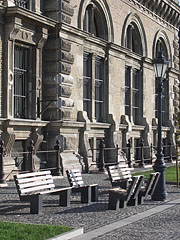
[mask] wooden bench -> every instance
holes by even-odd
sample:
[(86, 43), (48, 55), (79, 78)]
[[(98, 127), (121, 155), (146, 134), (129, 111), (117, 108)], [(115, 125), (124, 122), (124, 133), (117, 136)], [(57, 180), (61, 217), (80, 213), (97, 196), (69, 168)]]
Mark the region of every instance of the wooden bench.
[(57, 195), (59, 195), (59, 206), (69, 206), (70, 204), (70, 197), (71, 187), (70, 187), (55, 189), (55, 185), (54, 185), (52, 176), (50, 171), (41, 171), (39, 172), (24, 173), (16, 175), (15, 174), (14, 178), (17, 189), (19, 195), (20, 201), (25, 202), (30, 202), (30, 213), (33, 213), (38, 214), (42, 212), (42, 196), (46, 194)]
[(126, 189), (129, 183), (132, 179), (131, 170), (132, 172), (133, 168), (129, 168), (127, 164), (122, 165), (118, 164), (110, 166), (109, 166), (106, 168), (108, 172), (109, 178), (113, 187), (118, 186)]
[(138, 203), (141, 204), (145, 201), (143, 200), (146, 199), (148, 195), (152, 196), (153, 194), (159, 179), (160, 175), (160, 173), (158, 172), (154, 172), (156, 173), (151, 173), (150, 176), (149, 180), (148, 180), (146, 185), (145, 187), (141, 187), (138, 197)]
[(85, 185), (83, 180), (82, 177), (81, 173), (79, 169), (74, 169), (72, 170), (66, 170), (67, 177), (70, 185), (72, 188), (72, 192), (80, 192), (81, 194), (81, 203), (89, 203), (98, 201), (98, 184)]
[(113, 188), (109, 190), (109, 198), (108, 209), (111, 210), (118, 210), (119, 208), (123, 208), (127, 206), (136, 206), (138, 203), (138, 197), (140, 190), (141, 187), (144, 181), (144, 176), (141, 175), (139, 176), (132, 177), (132, 180), (127, 189), (117, 188)]

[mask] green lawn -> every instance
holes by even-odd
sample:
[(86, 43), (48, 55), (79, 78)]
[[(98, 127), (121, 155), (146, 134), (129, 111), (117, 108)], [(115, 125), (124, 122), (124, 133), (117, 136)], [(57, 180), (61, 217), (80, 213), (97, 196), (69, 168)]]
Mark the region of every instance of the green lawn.
[(54, 225), (42, 225), (30, 224), (20, 223), (4, 222), (0, 222), (0, 239), (3, 240), (45, 240), (59, 234), (72, 230), (72, 228), (60, 226), (61, 225), (52, 226)]
[[(167, 167), (165, 173), (166, 182), (175, 182), (177, 181), (176, 174), (176, 166), (170, 166), (172, 167)], [(155, 171), (151, 170), (150, 171), (140, 172), (132, 174), (135, 176), (136, 175), (145, 175), (146, 177), (146, 179), (148, 179), (150, 174), (151, 173)]]

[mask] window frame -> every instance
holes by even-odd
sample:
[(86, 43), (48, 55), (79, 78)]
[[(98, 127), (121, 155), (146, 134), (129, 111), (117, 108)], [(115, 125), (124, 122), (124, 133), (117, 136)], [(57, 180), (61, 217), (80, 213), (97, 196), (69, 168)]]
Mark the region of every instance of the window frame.
[(126, 65), (125, 68), (125, 97), (124, 95), (125, 101), (125, 116), (126, 114), (129, 118), (130, 122), (131, 122), (136, 125), (139, 125), (141, 120), (140, 114), (141, 116), (142, 110), (141, 101), (143, 97), (142, 76), (141, 69), (138, 69), (138, 68)]
[[(105, 97), (104, 98), (105, 92), (105, 85), (106, 79), (105, 75), (106, 67), (105, 58), (101, 56), (94, 56), (93, 54), (86, 52), (84, 52), (83, 63), (83, 111), (86, 111), (88, 117), (90, 121), (103, 122), (105, 119), (104, 109), (104, 105)], [(85, 69), (88, 65), (86, 61), (84, 61), (87, 57), (87, 55), (91, 64), (89, 64), (91, 73), (87, 74), (85, 73), (87, 73)], [(86, 91), (85, 86), (89, 86), (90, 91), (90, 95), (85, 94)], [(89, 75), (87, 76), (84, 75)], [(89, 103), (89, 108), (88, 106)]]
[[(14, 118), (23, 119), (32, 119), (32, 106), (31, 102), (33, 97), (32, 94), (33, 94), (32, 87), (32, 83), (30, 80), (30, 69), (32, 56), (31, 55), (32, 50), (30, 46), (15, 43), (14, 48), (14, 72), (13, 93), (13, 116)], [(26, 62), (26, 64), (18, 67), (17, 62), (16, 56), (22, 58), (18, 60)], [(25, 73), (25, 75), (23, 78), (18, 80), (16, 76), (18, 72)], [(22, 51), (22, 56), (17, 56), (16, 53), (16, 48), (18, 51), (18, 49)], [(19, 84), (22, 79), (22, 86), (18, 87)], [(21, 103), (22, 99), (22, 103), (19, 107), (18, 100), (19, 99)], [(20, 91), (22, 91), (22, 94), (20, 94)]]

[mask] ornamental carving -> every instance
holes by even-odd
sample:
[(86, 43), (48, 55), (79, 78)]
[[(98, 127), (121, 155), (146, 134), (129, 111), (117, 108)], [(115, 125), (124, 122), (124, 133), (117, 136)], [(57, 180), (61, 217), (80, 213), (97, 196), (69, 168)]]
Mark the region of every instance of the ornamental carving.
[(73, 16), (74, 12), (74, 10), (70, 5), (65, 3), (66, 2), (62, 2), (62, 12), (64, 12), (69, 15), (72, 16)]
[(69, 120), (71, 117), (72, 110), (70, 109), (65, 109), (61, 108), (60, 111), (61, 115), (61, 119), (65, 120)]
[(60, 44), (62, 50), (69, 52), (71, 51), (71, 43), (68, 41), (63, 39), (59, 40), (61, 41)]
[(68, 16), (62, 13), (61, 16), (61, 21), (68, 24), (71, 24), (71, 17)]
[(71, 65), (74, 61), (74, 56), (70, 53), (65, 52), (61, 51), (61, 61), (71, 63)]
[(67, 85), (62, 85), (60, 88), (61, 96), (70, 97), (72, 92), (72, 87)]
[(70, 74), (71, 72), (71, 65), (70, 65), (66, 63), (62, 63), (61, 61), (60, 65), (60, 69), (61, 73)]
[(35, 33), (33, 32), (27, 31), (23, 29), (19, 29), (21, 30), (17, 33), (16, 38), (18, 40), (29, 43), (34, 45), (36, 44)]

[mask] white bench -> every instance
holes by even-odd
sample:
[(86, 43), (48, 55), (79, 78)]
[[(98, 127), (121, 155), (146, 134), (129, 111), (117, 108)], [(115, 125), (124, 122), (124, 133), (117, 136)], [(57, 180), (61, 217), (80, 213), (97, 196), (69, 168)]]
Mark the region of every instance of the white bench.
[(132, 177), (132, 180), (127, 189), (115, 188), (109, 189), (109, 196), (108, 209), (111, 210), (118, 210), (119, 208), (123, 208), (127, 206), (136, 206), (138, 203), (138, 197), (142, 184), (143, 186), (144, 180), (144, 176), (141, 175), (139, 176)]
[(80, 192), (81, 194), (81, 203), (89, 203), (98, 201), (98, 184), (94, 184), (86, 185), (83, 180), (82, 177), (81, 173), (79, 169), (74, 169), (70, 170), (66, 170), (67, 176), (69, 183), (72, 188), (72, 192)]
[(106, 168), (108, 172), (109, 178), (113, 187), (118, 186), (123, 187), (121, 188), (126, 188), (128, 185), (131, 180), (132, 182), (132, 177), (131, 172), (133, 169), (134, 168), (129, 168), (127, 164), (121, 165), (122, 164), (117, 164), (115, 165), (109, 166)]
[(46, 194), (57, 195), (59, 195), (59, 206), (69, 206), (70, 204), (70, 197), (71, 187), (61, 188), (56, 189), (53, 180), (53, 178), (50, 171), (42, 171), (38, 172), (24, 173), (16, 175), (15, 174), (14, 178), (17, 189), (19, 195), (20, 201), (25, 202), (30, 202), (30, 213), (33, 213), (38, 214), (42, 212), (42, 196)]

